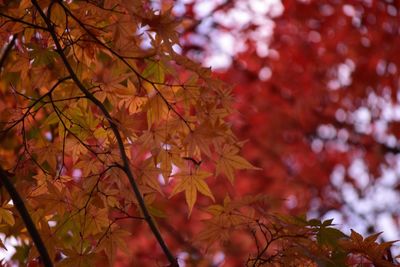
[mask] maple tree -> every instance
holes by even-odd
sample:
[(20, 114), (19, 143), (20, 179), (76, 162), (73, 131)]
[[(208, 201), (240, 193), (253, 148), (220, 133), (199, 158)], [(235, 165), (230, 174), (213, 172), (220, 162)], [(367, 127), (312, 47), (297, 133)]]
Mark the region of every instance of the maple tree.
[(253, 165), (240, 154), (244, 143), (233, 134), (228, 117), (234, 113), (231, 87), (213, 76), (211, 71), (178, 52), (180, 21), (172, 15), (173, 2), (166, 1), (155, 7), (151, 1), (70, 1), (24, 0), (20, 1), (0, 1), (0, 31), (2, 52), (0, 60), (0, 176), (1, 186), (0, 228), (6, 237), (16, 237), (22, 241), (11, 261), (20, 265), (69, 266), (146, 266), (161, 265), (178, 266), (178, 259), (188, 266), (211, 266), (216, 264), (219, 253), (226, 255), (225, 264), (230, 265), (339, 266), (353, 262), (368, 262), (377, 266), (393, 266), (394, 262), (388, 250), (392, 242), (377, 243), (378, 233), (365, 238), (355, 232), (347, 235), (335, 228), (331, 220), (322, 221), (283, 213), (277, 200), (267, 194), (235, 195), (237, 170), (259, 173), (264, 166), (255, 160)]

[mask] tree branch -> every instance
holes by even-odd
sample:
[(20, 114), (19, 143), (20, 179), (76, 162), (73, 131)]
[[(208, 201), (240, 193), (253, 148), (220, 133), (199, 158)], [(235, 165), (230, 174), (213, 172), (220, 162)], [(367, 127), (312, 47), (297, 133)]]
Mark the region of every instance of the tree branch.
[(0, 59), (0, 72), (6, 60), (9, 55), (11, 50), (15, 43), (17, 35), (15, 33), (12, 37), (11, 41), (8, 43), (5, 49), (3, 54)]
[(9, 21), (14, 22), (18, 22), (29, 27), (31, 27), (35, 29), (40, 29), (45, 31), (47, 30), (46, 28), (39, 25), (34, 24), (23, 20), (22, 18), (18, 18), (10, 16), (4, 13), (0, 12), (0, 17), (4, 17), (9, 19)]
[(53, 265), (47, 250), (34, 223), (31, 218), (21, 197), (14, 186), (8, 178), (9, 174), (0, 166), (0, 178), (1, 183), (5, 188), (9, 194), (25, 225), (40, 255), (42, 260), (45, 267), (52, 267)]

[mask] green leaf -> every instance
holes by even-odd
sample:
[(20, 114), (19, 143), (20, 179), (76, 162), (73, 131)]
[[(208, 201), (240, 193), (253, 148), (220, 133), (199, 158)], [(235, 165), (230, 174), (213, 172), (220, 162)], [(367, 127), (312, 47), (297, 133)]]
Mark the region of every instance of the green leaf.
[(165, 80), (165, 73), (164, 71), (165, 67), (162, 63), (161, 61), (154, 61), (150, 63), (149, 64), (145, 70), (143, 71), (142, 76), (151, 80), (158, 83), (163, 83)]
[(346, 237), (346, 235), (339, 230), (338, 230), (334, 228), (329, 228), (321, 227), (317, 234), (317, 240), (319, 244), (327, 244), (332, 246), (336, 248), (337, 247), (337, 243), (339, 239)]

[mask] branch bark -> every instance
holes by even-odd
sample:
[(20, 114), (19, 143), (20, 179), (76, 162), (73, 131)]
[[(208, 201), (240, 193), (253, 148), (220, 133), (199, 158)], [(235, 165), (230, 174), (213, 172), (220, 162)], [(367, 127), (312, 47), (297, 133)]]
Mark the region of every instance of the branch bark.
[(11, 50), (15, 43), (17, 35), (15, 33), (12, 37), (11, 41), (8, 43), (3, 53), (3, 54), (0, 59), (0, 72), (2, 68), (11, 51)]
[(39, 253), (45, 267), (52, 267), (53, 265), (47, 250), (34, 223), (31, 218), (21, 197), (12, 183), (9, 179), (9, 175), (0, 165), (0, 178), (1, 183), (5, 188), (9, 194), (25, 225)]
[(53, 24), (40, 7), (36, 0), (31, 0), (31, 1), (45, 22), (48, 30), (55, 44), (57, 52), (61, 58), (68, 72), (77, 86), (86, 97), (100, 109), (106, 118), (110, 126), (117, 141), (122, 161), (122, 166), (120, 166), (127, 176), (132, 189), (133, 190), (144, 218), (167, 258), (171, 267), (179, 266), (176, 259), (166, 244), (147, 208), (143, 197), (136, 182), (129, 165), (129, 160), (127, 156), (122, 138), (117, 125), (115, 124), (114, 120), (103, 104), (85, 87), (76, 74), (63, 51), (63, 50), (55, 32)]

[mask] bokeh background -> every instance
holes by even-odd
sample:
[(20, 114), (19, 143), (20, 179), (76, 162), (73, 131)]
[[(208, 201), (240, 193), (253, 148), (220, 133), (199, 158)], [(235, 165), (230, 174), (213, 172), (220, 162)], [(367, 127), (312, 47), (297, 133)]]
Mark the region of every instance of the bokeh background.
[(352, 1), (334, 0), (302, 1), (290, 0), (187, 0), (175, 2), (173, 11), (182, 21), (182, 46), (175, 49), (212, 68), (218, 76), (234, 87), (236, 113), (232, 116), (231, 121), (237, 134), (248, 141), (244, 148), (243, 155), (254, 164), (263, 168), (263, 172), (241, 172), (236, 183), (238, 194), (264, 193), (284, 200), (281, 208), (293, 214), (306, 213), (309, 217), (334, 218), (334, 223), (348, 233), (352, 228), (364, 234), (382, 231), (381, 240), (395, 240), (400, 238), (399, 228), (400, 120), (400, 82), (399, 77), (400, 45), (400, 29), (399, 2), (390, 0), (383, 1), (365, 0)]

